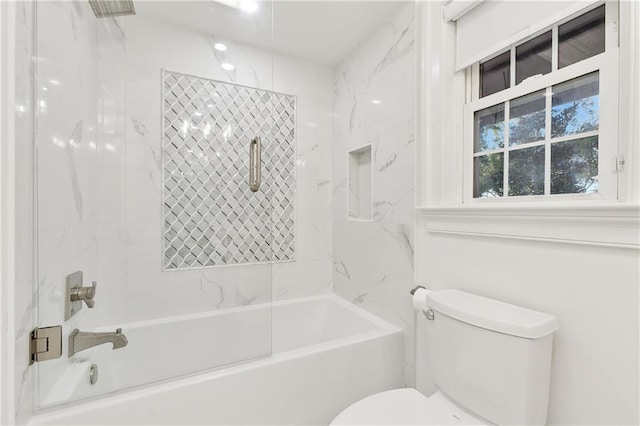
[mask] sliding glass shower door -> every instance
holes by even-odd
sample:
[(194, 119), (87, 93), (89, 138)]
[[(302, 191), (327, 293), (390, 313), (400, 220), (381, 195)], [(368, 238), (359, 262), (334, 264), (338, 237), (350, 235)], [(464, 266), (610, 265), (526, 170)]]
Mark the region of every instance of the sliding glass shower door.
[(62, 357), (38, 362), (38, 406), (47, 407), (266, 356), (271, 354), (272, 259), (286, 260), (292, 253), (292, 209), (287, 207), (294, 157), (293, 138), (295, 99), (272, 91), (272, 55), (269, 48), (273, 27), (270, 3), (242, 1), (197, 2), (175, 1), (121, 3), (124, 9), (114, 10), (115, 1), (37, 1), (36, 68), (37, 231), (39, 327), (62, 326)]

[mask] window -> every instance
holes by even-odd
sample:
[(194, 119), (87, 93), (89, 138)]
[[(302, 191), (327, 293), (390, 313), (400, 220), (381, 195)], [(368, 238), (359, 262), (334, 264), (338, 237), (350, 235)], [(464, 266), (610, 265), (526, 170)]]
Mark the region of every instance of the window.
[(470, 91), (465, 109), (466, 172), (466, 199), (498, 198), (523, 200), (544, 197), (555, 200), (571, 197), (616, 199), (617, 181), (615, 173), (606, 167), (608, 157), (614, 157), (617, 151), (617, 55), (617, 36), (606, 32), (607, 16), (617, 14), (614, 4), (601, 4), (554, 25), (469, 68), (467, 73)]

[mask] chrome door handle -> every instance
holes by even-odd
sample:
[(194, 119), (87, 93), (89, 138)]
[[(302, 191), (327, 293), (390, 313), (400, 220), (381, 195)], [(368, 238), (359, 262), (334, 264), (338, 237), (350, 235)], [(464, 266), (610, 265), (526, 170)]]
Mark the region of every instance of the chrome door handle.
[(259, 190), (261, 183), (261, 138), (256, 136), (257, 137), (252, 138), (249, 147), (249, 187), (252, 192), (256, 192)]

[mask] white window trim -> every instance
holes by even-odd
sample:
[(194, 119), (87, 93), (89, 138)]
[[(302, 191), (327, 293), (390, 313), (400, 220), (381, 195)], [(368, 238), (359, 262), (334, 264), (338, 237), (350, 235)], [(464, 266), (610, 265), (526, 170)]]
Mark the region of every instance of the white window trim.
[(502, 238), (552, 242), (640, 250), (640, 206), (631, 204), (584, 204), (569, 206), (565, 204), (558, 205), (533, 205), (525, 207), (485, 206), (426, 208), (419, 208), (419, 213), (427, 218), (426, 225), (429, 232), (445, 234), (458, 234)]
[(528, 197), (512, 197), (514, 202), (470, 205), (463, 203), (462, 177), (464, 155), (462, 137), (464, 103), (470, 90), (466, 85), (465, 72), (455, 72), (455, 24), (443, 22), (439, 3), (417, 3), (418, 29), (417, 33), (418, 71), (417, 127), (416, 162), (416, 206), (427, 232), (592, 245), (599, 246), (640, 249), (640, 151), (640, 136), (640, 84), (636, 77), (640, 72), (640, 2), (620, 2), (619, 36), (620, 40), (619, 67), (619, 118), (618, 122), (619, 144), (618, 150), (625, 160), (624, 170), (619, 175), (618, 201), (589, 200), (530, 202), (516, 202)]

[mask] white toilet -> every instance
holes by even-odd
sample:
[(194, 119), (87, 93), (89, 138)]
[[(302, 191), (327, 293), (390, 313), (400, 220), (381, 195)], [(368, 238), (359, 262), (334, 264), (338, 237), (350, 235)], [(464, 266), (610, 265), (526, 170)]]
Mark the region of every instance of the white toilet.
[(349, 406), (335, 418), (331, 425), (454, 425), (458, 424), (541, 425), (546, 423), (550, 377), (552, 338), (558, 326), (554, 316), (538, 312), (457, 290), (426, 292), (426, 306), (419, 318), (427, 324), (418, 324), (417, 356), (423, 358), (437, 389), (429, 398), (415, 389), (396, 389), (372, 395)]

